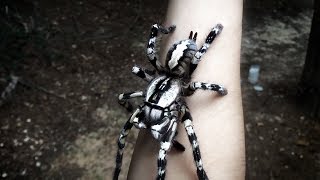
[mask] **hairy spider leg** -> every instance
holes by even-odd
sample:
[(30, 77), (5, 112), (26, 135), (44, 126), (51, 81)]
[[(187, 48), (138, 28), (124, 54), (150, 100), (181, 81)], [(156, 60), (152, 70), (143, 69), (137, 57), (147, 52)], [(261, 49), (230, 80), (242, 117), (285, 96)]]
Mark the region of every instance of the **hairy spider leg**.
[(200, 152), (199, 145), (196, 135), (194, 131), (192, 121), (192, 117), (189, 111), (188, 107), (184, 106), (182, 107), (184, 110), (184, 114), (182, 118), (182, 123), (183, 121), (188, 137), (189, 141), (192, 146), (193, 155), (197, 170), (197, 175), (199, 180), (208, 180), (205, 170), (204, 170)]
[(207, 51), (207, 50), (210, 46), (213, 41), (216, 37), (216, 36), (220, 34), (223, 28), (224, 27), (220, 24), (217, 24), (211, 31), (208, 35), (206, 39), (204, 44), (202, 46), (196, 53), (193, 58), (190, 65), (190, 76), (196, 68), (201, 59), (201, 58)]
[(141, 68), (137, 66), (134, 66), (132, 69), (132, 73), (136, 75), (146, 81), (149, 82), (154, 78), (153, 75), (154, 73), (151, 71), (144, 69)]
[(138, 116), (142, 111), (140, 107), (130, 116), (130, 117), (126, 123), (125, 124), (122, 130), (118, 139), (118, 149), (116, 157), (116, 167), (114, 173), (113, 180), (118, 180), (118, 177), (120, 173), (122, 164), (123, 153), (125, 145), (125, 140), (131, 129), (133, 125), (136, 118), (140, 118)]
[(132, 105), (128, 100), (132, 98), (140, 97), (144, 97), (145, 95), (146, 94), (142, 91), (136, 91), (128, 93), (123, 93), (119, 95), (118, 100), (119, 104), (126, 108), (130, 113), (133, 109), (133, 106)]
[(156, 50), (155, 51), (156, 40), (159, 31), (164, 34), (167, 34), (172, 32), (175, 30), (176, 26), (173, 25), (168, 27), (169, 28), (165, 28), (157, 24), (154, 24), (151, 29), (150, 35), (147, 47), (147, 55), (151, 64), (154, 66), (157, 71), (161, 71), (163, 68), (158, 58), (158, 56)]
[(163, 140), (162, 141), (160, 145), (160, 149), (159, 151), (157, 163), (158, 165), (158, 169), (157, 180), (164, 180), (165, 178), (167, 161), (166, 158), (167, 154), (170, 149), (172, 145), (173, 139), (175, 136), (177, 130), (177, 126), (176, 117), (173, 117), (172, 121), (174, 121), (174, 123), (172, 127), (170, 132), (168, 133), (167, 137)]
[(189, 90), (194, 91), (198, 89), (206, 90), (217, 91), (220, 95), (224, 95), (223, 96), (228, 94), (228, 93), (227, 89), (222, 86), (215, 84), (206, 83), (200, 82), (191, 82), (189, 85)]

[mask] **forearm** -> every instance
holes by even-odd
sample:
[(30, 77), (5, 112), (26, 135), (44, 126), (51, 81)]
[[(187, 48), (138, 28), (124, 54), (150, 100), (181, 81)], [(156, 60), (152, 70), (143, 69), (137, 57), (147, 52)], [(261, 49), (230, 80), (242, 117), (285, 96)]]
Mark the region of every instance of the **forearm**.
[[(164, 25), (168, 26), (173, 24), (178, 26), (172, 35), (171, 33), (162, 45), (163, 49), (163, 57), (172, 43), (183, 39), (187, 39), (190, 31), (198, 32), (197, 45), (200, 47), (213, 26), (220, 22), (224, 27), (222, 33), (215, 39), (212, 45), (204, 56), (193, 74), (192, 81), (222, 84), (228, 89), (229, 94), (220, 98), (216, 93), (199, 90), (189, 98), (187, 98), (187, 102), (194, 120), (194, 128), (199, 140), (200, 148), (205, 169), (209, 177), (215, 179), (234, 179), (239, 180), (244, 179), (244, 167), (245, 169), (243, 118), (242, 111), (240, 81), (240, 51), (242, 11), (242, 1), (232, 0), (223, 1), (211, 0), (194, 1), (190, 0), (171, 0)], [(156, 141), (152, 139), (148, 132), (144, 132), (139, 135), (132, 161), (128, 178), (131, 179), (150, 179), (155, 178), (156, 174), (157, 156), (159, 148)], [(188, 148), (184, 153), (173, 151), (169, 153), (168, 158), (166, 179), (196, 179), (196, 172), (191, 149), (183, 125), (180, 125), (178, 131), (179, 133), (176, 139)]]

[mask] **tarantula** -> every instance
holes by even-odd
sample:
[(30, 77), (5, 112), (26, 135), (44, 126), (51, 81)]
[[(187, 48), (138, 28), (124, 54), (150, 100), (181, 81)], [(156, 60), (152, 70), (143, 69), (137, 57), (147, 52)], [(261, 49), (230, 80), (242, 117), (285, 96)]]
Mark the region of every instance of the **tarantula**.
[(144, 91), (137, 91), (129, 93), (123, 93), (119, 95), (119, 103), (129, 110), (133, 108), (128, 99), (139, 97), (144, 97), (144, 101), (134, 112), (125, 124), (120, 134), (118, 141), (118, 149), (116, 157), (116, 167), (114, 173), (113, 179), (117, 180), (121, 169), (123, 152), (125, 145), (125, 139), (133, 125), (140, 129), (149, 129), (153, 137), (160, 142), (160, 148), (158, 156), (158, 170), (157, 179), (162, 180), (165, 178), (166, 168), (166, 155), (172, 146), (179, 150), (184, 151), (185, 147), (174, 139), (177, 133), (177, 126), (180, 122), (183, 122), (190, 142), (192, 146), (193, 154), (197, 170), (197, 175), (199, 179), (204, 180), (208, 179), (202, 163), (198, 141), (192, 125), (192, 117), (183, 97), (192, 95), (197, 89), (217, 91), (221, 95), (227, 95), (227, 89), (219, 85), (200, 82), (190, 82), (192, 73), (196, 68), (201, 58), (205, 53), (215, 38), (222, 30), (223, 26), (219, 24), (212, 28), (201, 48), (197, 49), (196, 43), (197, 33), (190, 32), (189, 38), (178, 42), (172, 45), (167, 54), (165, 66), (161, 65), (156, 52), (155, 47), (156, 39), (159, 33), (168, 34), (175, 30), (175, 25), (166, 28), (154, 23), (151, 29), (150, 37), (147, 47), (147, 55), (150, 62), (154, 67), (158, 75), (151, 71), (134, 66), (132, 72), (149, 83), (148, 88)]

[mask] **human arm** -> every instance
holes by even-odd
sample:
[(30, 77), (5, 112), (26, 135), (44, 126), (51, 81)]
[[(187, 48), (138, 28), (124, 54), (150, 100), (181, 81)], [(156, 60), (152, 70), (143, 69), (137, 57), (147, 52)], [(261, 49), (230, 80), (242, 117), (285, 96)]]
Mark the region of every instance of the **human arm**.
[[(217, 23), (221, 23), (224, 27), (223, 31), (215, 40), (212, 45), (204, 56), (193, 74), (192, 81), (197, 81), (224, 85), (228, 90), (229, 94), (225, 96), (221, 97), (212, 92), (199, 90), (187, 100), (188, 105), (193, 116), (194, 128), (199, 140), (200, 148), (205, 169), (210, 179), (232, 179), (239, 180), (244, 179), (245, 157), (243, 122), (240, 82), (240, 52), (242, 13), (242, 1), (234, 0), (219, 1), (215, 0), (202, 0), (198, 1), (186, 0), (170, 0), (166, 19), (164, 26), (176, 25), (176, 29), (173, 34), (170, 34), (162, 46), (165, 54), (170, 45), (179, 40), (186, 39), (191, 31), (198, 32), (198, 36), (197, 41), (198, 47), (203, 44), (208, 33)], [(149, 132), (141, 131), (138, 138), (129, 171), (128, 179), (155, 179), (157, 166), (157, 156), (159, 149), (158, 143), (150, 136)], [(184, 129), (183, 125), (180, 125), (178, 131), (179, 133), (176, 139), (186, 147), (186, 151), (182, 153), (174, 150), (169, 153), (168, 157), (166, 179), (196, 179), (197, 177), (192, 155), (191, 147)]]

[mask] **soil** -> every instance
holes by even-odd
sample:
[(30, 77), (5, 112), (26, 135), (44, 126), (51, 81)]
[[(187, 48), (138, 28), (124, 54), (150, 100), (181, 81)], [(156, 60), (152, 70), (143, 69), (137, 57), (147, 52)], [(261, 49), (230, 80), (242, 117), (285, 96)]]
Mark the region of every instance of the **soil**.
[[(146, 84), (131, 74), (131, 68), (135, 63), (145, 67), (151, 67), (145, 56), (145, 48), (150, 26), (154, 23), (162, 21), (166, 11), (167, 2), (150, 2), (141, 0), (127, 1), (123, 0), (91, 1), (44, 1), (36, 2), (37, 10), (41, 12), (43, 21), (36, 22), (38, 27), (46, 26), (51, 29), (42, 28), (47, 35), (47, 50), (60, 56), (48, 60), (38, 52), (33, 52), (33, 56), (25, 57), (18, 75), (27, 82), (31, 82), (28, 86), (19, 84), (9, 100), (0, 109), (0, 178), (7, 179), (111, 179), (114, 163), (118, 133), (129, 115), (117, 103), (118, 93), (144, 88)], [(289, 10), (284, 10), (285, 3), (276, 8), (263, 4), (246, 2), (242, 46), (241, 73), (246, 135), (246, 150), (247, 168), (246, 179), (320, 179), (320, 125), (318, 120), (308, 116), (296, 102), (297, 86), (304, 62), (313, 9), (293, 7)], [(125, 179), (138, 130), (135, 130), (128, 138), (121, 179)], [(247, 81), (248, 71), (251, 65), (260, 65), (260, 74), (258, 83), (260, 90), (255, 90), (253, 85)]]

